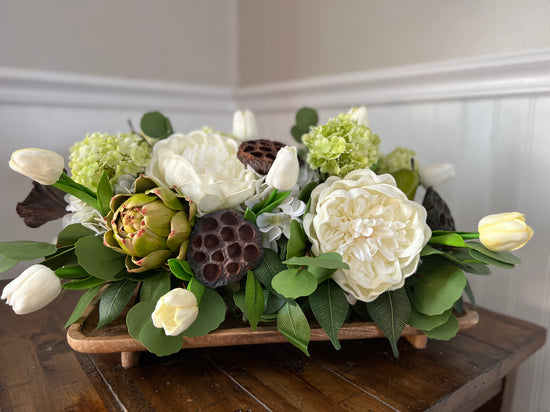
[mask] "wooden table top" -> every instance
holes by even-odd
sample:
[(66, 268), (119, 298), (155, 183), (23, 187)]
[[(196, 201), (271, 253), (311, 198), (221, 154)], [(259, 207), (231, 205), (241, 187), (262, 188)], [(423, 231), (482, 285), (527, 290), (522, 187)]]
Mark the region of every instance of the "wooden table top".
[(539, 326), (479, 308), (480, 324), (447, 342), (429, 340), (427, 349), (415, 350), (402, 338), (399, 343), (400, 359), (393, 359), (389, 344), (383, 338), (358, 341), (342, 341), (342, 349), (336, 352), (329, 342), (311, 342), (309, 358), (287, 343), (216, 348), (188, 349), (166, 358), (159, 358), (147, 353), (142, 354), (139, 367), (125, 370), (120, 365), (120, 356), (116, 354), (83, 354), (75, 352), (68, 346), (62, 326), (70, 314), (78, 298), (77, 294), (67, 292), (44, 310), (29, 315), (17, 316), (1, 301), (0, 313), (0, 410), (5, 411), (149, 411), (162, 410), (209, 411), (335, 411), (339, 410), (372, 411), (473, 410), (502, 388), (502, 379), (545, 343), (546, 330)]

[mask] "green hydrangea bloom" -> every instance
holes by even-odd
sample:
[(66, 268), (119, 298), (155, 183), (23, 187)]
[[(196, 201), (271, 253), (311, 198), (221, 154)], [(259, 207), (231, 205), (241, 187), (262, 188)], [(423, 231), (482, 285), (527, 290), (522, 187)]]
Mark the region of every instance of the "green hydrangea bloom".
[[(416, 155), (414, 151), (410, 149), (402, 147), (398, 147), (388, 154), (380, 157), (380, 161), (377, 169), (376, 170), (377, 174), (390, 173), (394, 172), (401, 169), (407, 169), (412, 170), (412, 166), (411, 161)], [(415, 170), (419, 170), (418, 164), (415, 160), (415, 164), (414, 166)]]
[(113, 187), (119, 177), (125, 174), (136, 175), (143, 172), (150, 160), (151, 148), (142, 138), (134, 134), (119, 134), (114, 136), (100, 133), (95, 133), (86, 136), (84, 140), (73, 145), (70, 149), (70, 166), (73, 180), (95, 191), (102, 175), (105, 171)]
[(378, 161), (380, 140), (378, 136), (372, 132), (370, 128), (357, 122), (349, 114), (341, 114), (334, 118), (329, 120), (328, 124), (312, 128), (308, 134), (303, 135), (302, 141), (309, 149), (307, 160), (312, 169), (319, 169), (323, 173), (343, 177), (353, 170), (366, 168), (372, 166)]

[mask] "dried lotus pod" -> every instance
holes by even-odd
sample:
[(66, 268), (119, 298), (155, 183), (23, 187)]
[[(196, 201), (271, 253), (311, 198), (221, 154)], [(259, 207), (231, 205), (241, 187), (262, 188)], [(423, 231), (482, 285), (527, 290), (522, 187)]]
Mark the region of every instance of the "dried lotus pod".
[(285, 144), (278, 142), (265, 139), (261, 139), (257, 140), (254, 140), (243, 142), (239, 147), (237, 155), (238, 159), (245, 165), (249, 165), (257, 172), (264, 175), (268, 173), (277, 155), (277, 153)]
[(226, 285), (239, 280), (249, 271), (258, 266), (263, 255), (263, 250), (261, 246), (261, 236), (258, 228), (253, 224), (234, 212), (224, 209), (204, 215), (196, 225), (190, 237), (190, 241), (187, 252), (187, 259), (198, 281), (205, 286), (213, 288)]
[(454, 231), (456, 230), (454, 221), (449, 208), (445, 201), (441, 197), (431, 186), (427, 190), (422, 203), (427, 212), (427, 223), (431, 230), (441, 230)]

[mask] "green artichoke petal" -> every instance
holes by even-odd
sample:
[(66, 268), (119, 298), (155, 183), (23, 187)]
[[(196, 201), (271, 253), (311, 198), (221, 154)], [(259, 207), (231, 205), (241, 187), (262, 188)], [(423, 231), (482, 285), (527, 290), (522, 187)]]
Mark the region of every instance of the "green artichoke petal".
[(189, 224), (187, 213), (184, 211), (180, 211), (174, 215), (171, 221), (171, 230), (167, 238), (167, 244), (170, 249), (174, 251), (178, 250), (183, 241), (189, 238), (192, 228), (190, 222)]
[(123, 203), (123, 207), (126, 209), (131, 209), (137, 207), (139, 207), (152, 202), (156, 200), (157, 198), (156, 196), (148, 195), (144, 193), (138, 193), (133, 195), (128, 199), (128, 200)]
[(114, 232), (113, 231), (113, 236), (114, 238), (122, 249), (124, 253), (129, 255), (131, 256), (135, 256), (136, 254), (132, 240), (129, 238), (125, 238), (121, 237), (118, 233)]
[(135, 252), (135, 256), (145, 257), (147, 255), (155, 251), (160, 250), (167, 249), (166, 237), (159, 236), (151, 230), (145, 226), (144, 228), (143, 228), (132, 237), (132, 242)]
[(123, 249), (116, 238), (115, 239), (114, 231), (111, 229), (104, 234), (104, 239), (103, 241), (104, 245), (120, 253), (127, 254), (126, 250)]
[(130, 197), (130, 195), (125, 194), (121, 194), (111, 197), (110, 206), (111, 211), (117, 211), (124, 202), (124, 201)]
[(196, 211), (197, 213), (196, 203), (191, 200), (188, 200), (189, 210), (189, 218), (188, 220), (192, 227), (193, 226), (194, 226), (196, 218)]
[(157, 250), (150, 253), (146, 256), (140, 259), (135, 257), (130, 260), (133, 265), (128, 266), (128, 259), (127, 262), (127, 268), (129, 272), (137, 273), (152, 269), (157, 268), (163, 265), (168, 259), (172, 257), (173, 252), (169, 250)]
[(152, 178), (147, 176), (141, 175), (135, 180), (134, 185), (134, 193), (144, 193), (149, 190), (153, 189), (159, 186), (159, 183), (157, 182)]
[(174, 210), (180, 211), (185, 209), (184, 203), (182, 201), (171, 189), (163, 187), (158, 187), (149, 191), (145, 192), (148, 194), (152, 193), (160, 198), (166, 206)]
[(143, 207), (141, 212), (145, 222), (146, 227), (147, 227), (160, 236), (166, 237), (170, 234), (171, 228), (171, 220), (177, 212), (165, 206), (161, 200), (157, 199), (157, 200)]
[(179, 259), (186, 259), (187, 249), (188, 249), (189, 239), (187, 239), (181, 244), (179, 252), (176, 258)]

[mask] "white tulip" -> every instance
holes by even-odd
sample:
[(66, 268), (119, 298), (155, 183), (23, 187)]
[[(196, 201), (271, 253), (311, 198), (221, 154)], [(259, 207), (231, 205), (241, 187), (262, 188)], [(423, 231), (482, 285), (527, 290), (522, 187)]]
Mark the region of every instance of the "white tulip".
[(36, 264), (26, 269), (23, 273), (6, 285), (3, 291), (1, 298), (6, 299), (6, 303), (11, 306), (16, 314), (21, 315), (33, 312), (42, 308), (54, 300), (61, 293), (61, 283), (59, 279), (51, 269), (41, 264)]
[(243, 111), (239, 111), (241, 110), (235, 112), (233, 120), (233, 135), (240, 140), (244, 141), (253, 140), (258, 138), (258, 129), (255, 117), (253, 113), (247, 110)]
[(182, 288), (176, 288), (163, 295), (157, 302), (154, 312), (152, 314), (153, 325), (158, 328), (164, 328), (166, 336), (177, 336), (186, 330), (197, 318), (199, 310), (196, 298), (193, 292)]
[(478, 224), (479, 238), (482, 244), (488, 249), (494, 251), (514, 251), (524, 246), (533, 237), (534, 230), (525, 223), (525, 218), (523, 214), (516, 212), (503, 213), (488, 215), (481, 219)]
[(423, 168), (421, 168), (419, 172), (421, 184), (426, 188), (433, 187), (437, 187), (442, 185), (455, 176), (456, 172), (454, 166), (450, 163), (439, 163), (435, 164), (432, 164)]
[(351, 116), (351, 118), (357, 121), (358, 123), (366, 126), (369, 127), (369, 121), (367, 109), (364, 105), (359, 107), (353, 107), (349, 110), (347, 114)]
[(285, 146), (279, 150), (275, 159), (266, 177), (266, 184), (278, 190), (284, 191), (289, 190), (296, 184), (299, 174), (299, 164), (296, 147), (290, 146)]
[(27, 148), (18, 150), (12, 153), (9, 165), (13, 170), (26, 176), (44, 185), (51, 185), (57, 182), (63, 171), (64, 165), (64, 160), (62, 156), (52, 151), (34, 148)]

